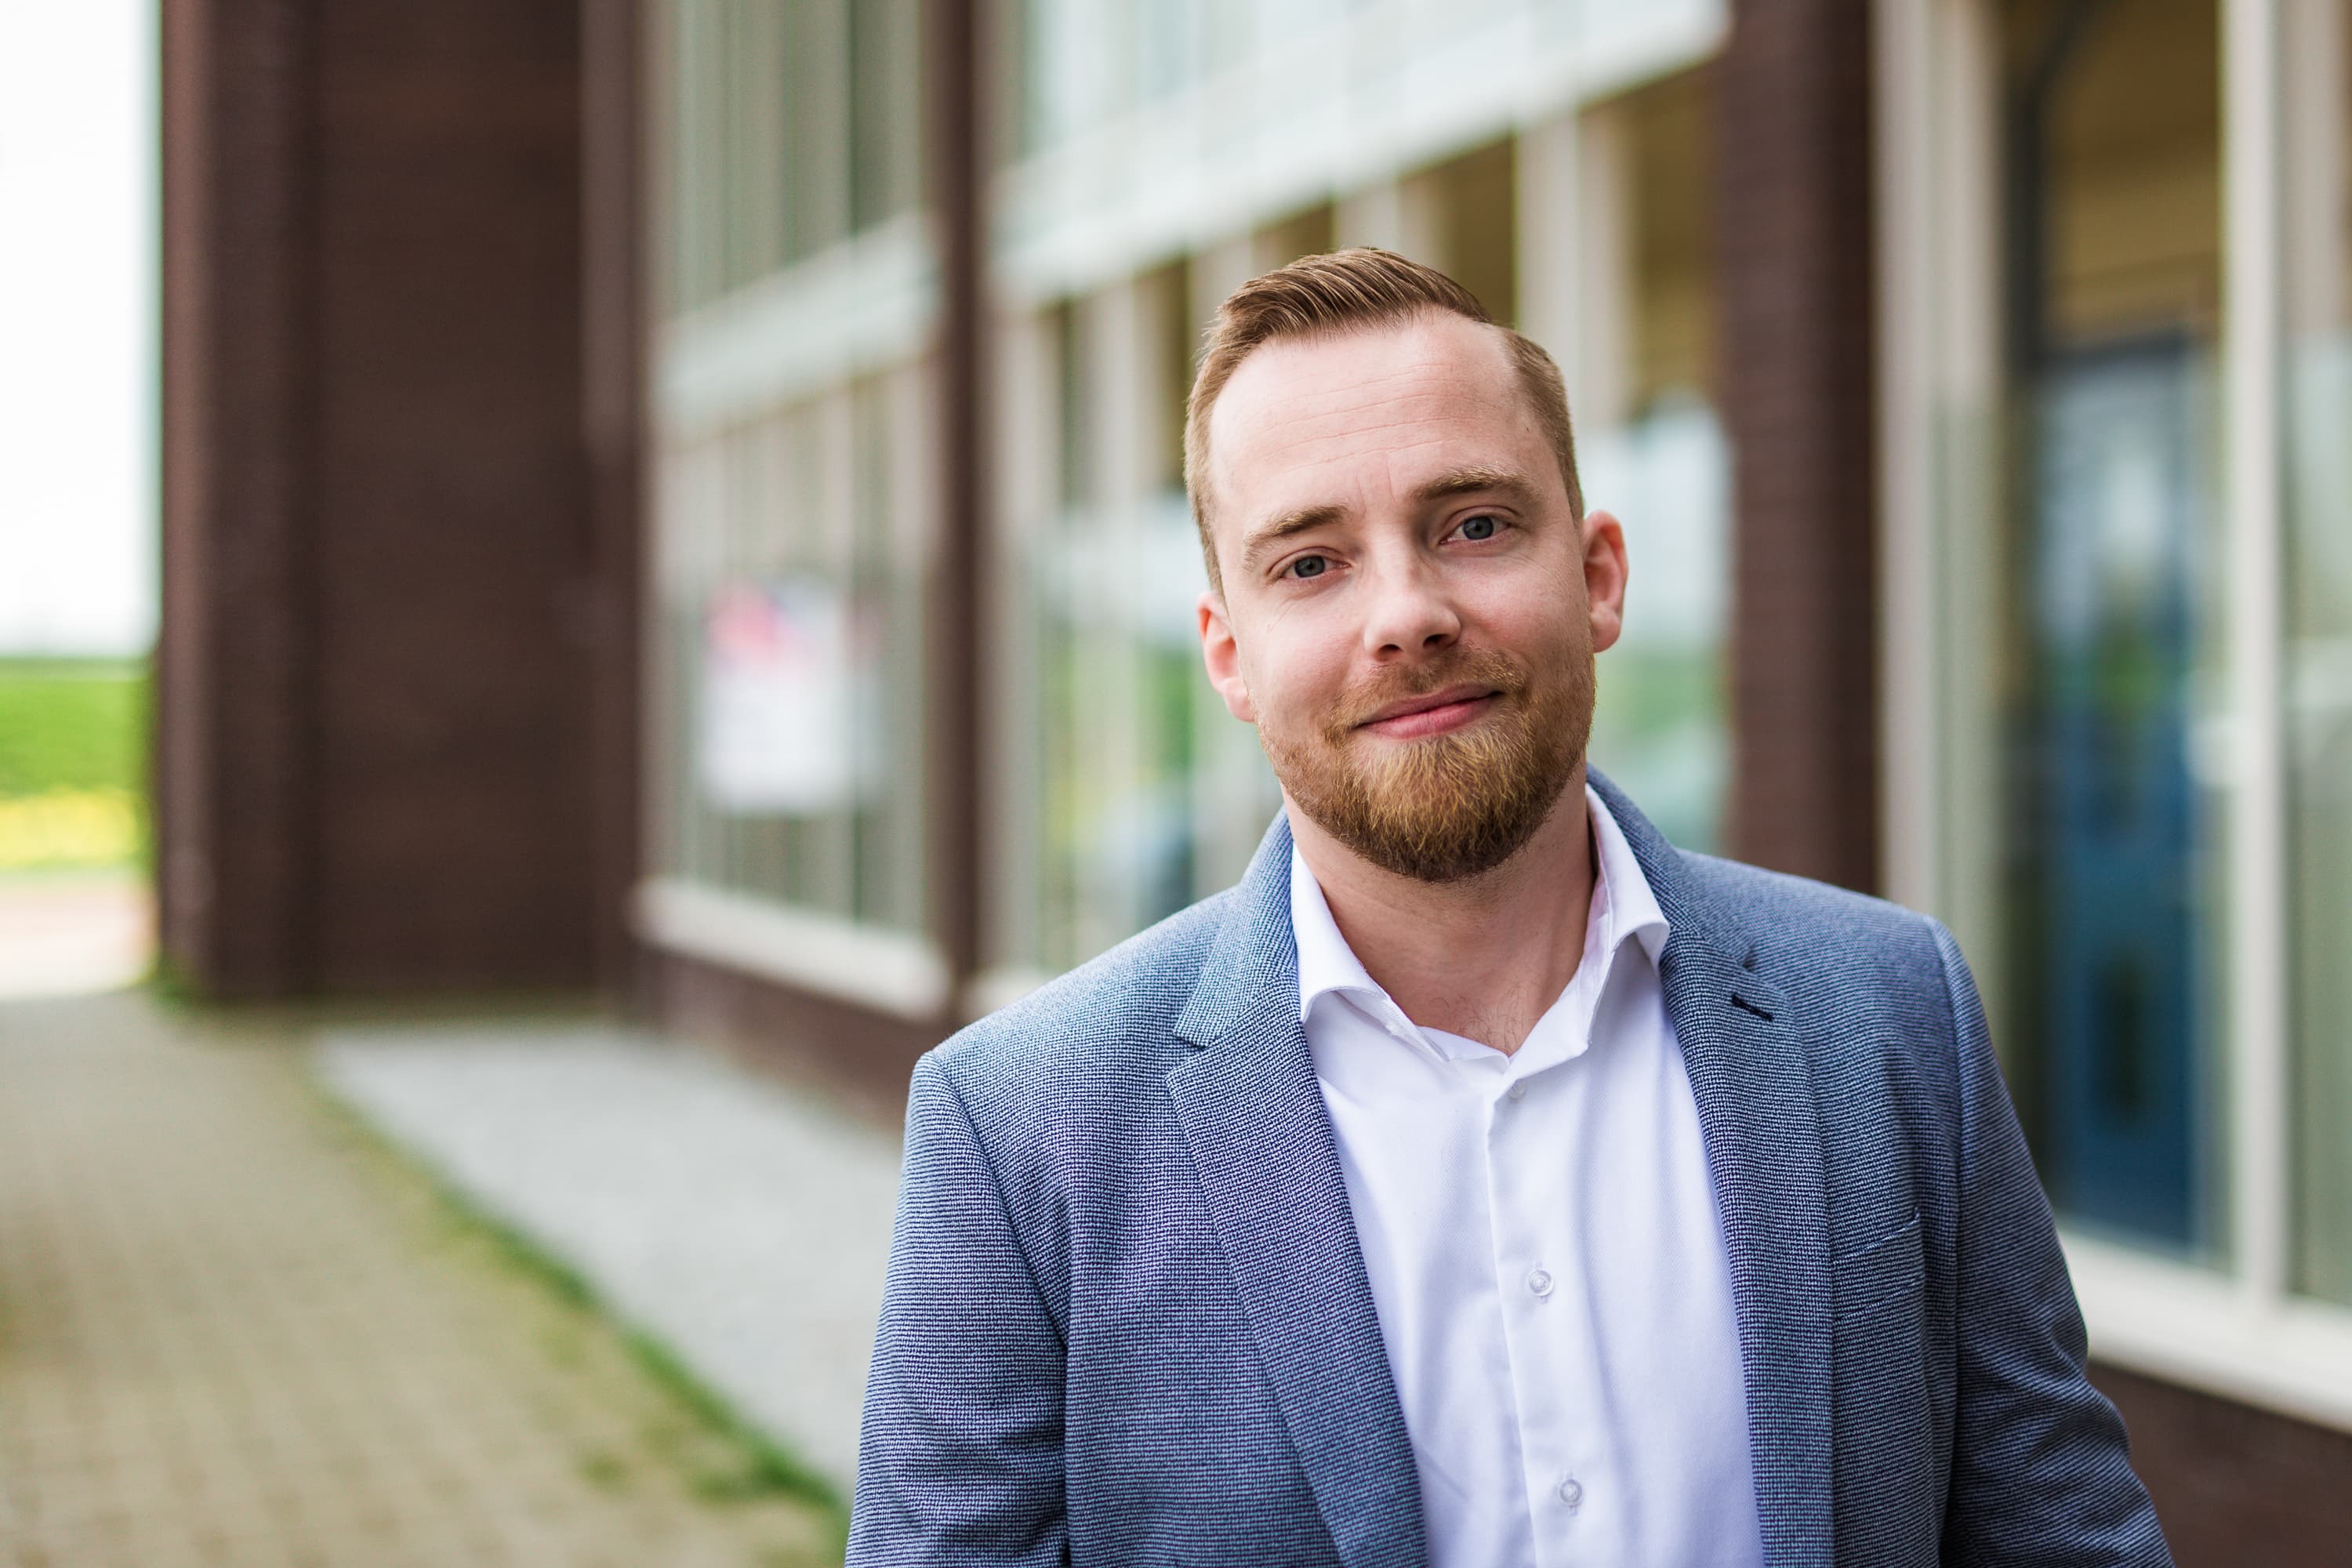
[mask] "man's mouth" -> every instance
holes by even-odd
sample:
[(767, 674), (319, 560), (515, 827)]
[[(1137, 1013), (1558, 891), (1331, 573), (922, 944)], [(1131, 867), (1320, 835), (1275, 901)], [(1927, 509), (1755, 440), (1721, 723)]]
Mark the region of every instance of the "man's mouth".
[(1482, 685), (1459, 685), (1384, 705), (1358, 726), (1393, 739), (1409, 740), (1444, 733), (1463, 726), (1487, 711), (1501, 696), (1496, 688)]

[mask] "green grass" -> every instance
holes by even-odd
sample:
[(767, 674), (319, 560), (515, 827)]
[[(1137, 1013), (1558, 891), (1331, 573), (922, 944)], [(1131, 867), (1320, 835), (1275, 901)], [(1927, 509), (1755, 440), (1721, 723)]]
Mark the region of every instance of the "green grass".
[(149, 842), (145, 783), (150, 685), (146, 667), (140, 662), (30, 658), (0, 658), (0, 873), (124, 866), (144, 862)]
[(0, 658), (0, 797), (40, 795), (61, 791), (120, 790), (144, 793), (149, 680), (144, 664), (124, 661)]

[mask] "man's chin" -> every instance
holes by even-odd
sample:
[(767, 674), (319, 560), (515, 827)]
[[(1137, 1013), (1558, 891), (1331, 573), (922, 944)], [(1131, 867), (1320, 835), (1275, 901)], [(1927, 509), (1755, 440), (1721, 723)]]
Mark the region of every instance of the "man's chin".
[(1497, 779), (1490, 772), (1445, 781), (1389, 779), (1330, 795), (1297, 799), (1319, 827), (1369, 862), (1399, 876), (1431, 884), (1456, 883), (1498, 869), (1531, 842), (1556, 806), (1574, 772), (1573, 766), (1550, 784), (1528, 777)]
[(1525, 848), (1542, 824), (1543, 814), (1515, 821), (1452, 821), (1437, 824), (1405, 824), (1369, 832), (1336, 832), (1332, 824), (1323, 824), (1362, 858), (1395, 875), (1433, 886), (1465, 882), (1497, 870)]

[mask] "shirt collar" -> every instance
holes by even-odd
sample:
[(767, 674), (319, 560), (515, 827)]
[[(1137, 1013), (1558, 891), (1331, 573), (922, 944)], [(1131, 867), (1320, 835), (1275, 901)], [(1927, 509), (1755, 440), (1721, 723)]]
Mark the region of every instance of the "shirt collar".
[[(1670, 933), (1669, 925), (1627, 841), (1599, 794), (1588, 784), (1585, 792), (1596, 855), (1597, 876), (1590, 917), (1601, 922), (1598, 933), (1587, 931), (1586, 953), (1612, 954), (1627, 938), (1639, 942), (1654, 968)], [(1330, 993), (1357, 993), (1386, 1003), (1386, 993), (1369, 975), (1337, 927), (1319, 886), (1293, 839), (1290, 880), (1291, 910), (1297, 960), (1301, 1020), (1307, 1019), (1318, 997)]]
[(1330, 993), (1355, 993), (1385, 1001), (1385, 992), (1370, 977), (1339, 930), (1317, 879), (1307, 866), (1293, 837), (1290, 882), (1292, 921), (1297, 955), (1301, 1020), (1306, 1020), (1318, 998)]
[(1640, 942), (1654, 969), (1672, 930), (1626, 838), (1600, 795), (1588, 784), (1586, 793), (1596, 850), (1600, 890), (1607, 904), (1607, 921), (1603, 931), (1603, 952), (1612, 952), (1628, 937)]

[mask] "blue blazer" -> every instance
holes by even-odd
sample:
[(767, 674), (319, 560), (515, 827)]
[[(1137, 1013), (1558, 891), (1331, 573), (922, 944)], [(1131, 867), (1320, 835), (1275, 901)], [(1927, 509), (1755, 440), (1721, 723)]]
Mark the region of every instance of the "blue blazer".
[[(850, 1564), (1413, 1565), (1426, 1552), (1416, 1478), (1329, 1123), (1299, 1021), (1286, 822), (1276, 819), (1241, 885), (1179, 914), (928, 1053), (912, 1076), (902, 1195), (866, 1398), (848, 1557)], [(1973, 984), (1950, 935), (1933, 921), (1877, 900), (1675, 848), (1596, 774), (1672, 929), (1660, 970), (1696, 1100), (1730, 1262), (1765, 1559), (1771, 1565), (2166, 1564), (2169, 1559), (2114, 1408), (2084, 1379), (2085, 1334), (2046, 1205), (1999, 1072)]]

